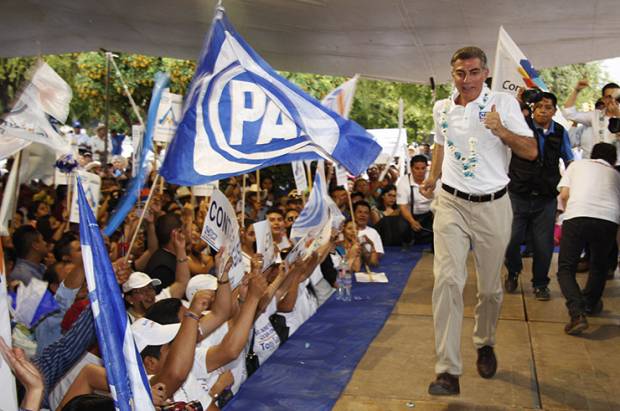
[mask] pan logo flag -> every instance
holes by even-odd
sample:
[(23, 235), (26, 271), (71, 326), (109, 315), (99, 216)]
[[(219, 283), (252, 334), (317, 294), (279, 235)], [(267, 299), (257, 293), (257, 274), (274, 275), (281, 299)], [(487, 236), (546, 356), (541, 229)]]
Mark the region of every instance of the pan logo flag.
[(182, 185), (202, 184), (276, 164), (286, 163), (298, 160), (326, 158), (342, 164), (353, 174), (358, 175), (369, 166), (380, 152), (380, 148), (371, 135), (355, 122), (345, 119), (305, 93), (273, 70), (238, 34), (219, 7), (214, 19), (208, 39), (186, 99), (183, 115), (160, 171), (161, 175), (169, 182)]

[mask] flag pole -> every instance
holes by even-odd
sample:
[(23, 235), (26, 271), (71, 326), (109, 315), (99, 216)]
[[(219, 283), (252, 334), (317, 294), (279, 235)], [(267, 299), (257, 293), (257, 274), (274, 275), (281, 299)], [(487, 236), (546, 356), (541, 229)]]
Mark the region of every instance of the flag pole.
[(256, 171), (256, 175), (257, 193), (257, 200), (259, 204), (259, 210), (260, 208), (261, 200), (260, 195), (261, 191), (260, 182), (260, 171), (258, 168)]
[(67, 201), (66, 207), (67, 213), (69, 220), (66, 225), (65, 228), (65, 232), (69, 231), (70, 227), (70, 221), (72, 205), (72, 201), (74, 178), (74, 174), (75, 173), (71, 172), (67, 174), (67, 194), (66, 203)]
[(11, 208), (12, 213), (10, 217), (11, 219), (11, 228), (15, 230), (15, 219), (14, 217), (17, 209), (18, 203), (18, 199), (20, 184), (20, 171), (21, 165), (22, 149), (17, 154), (15, 160), (13, 160), (17, 162), (15, 170), (16, 172), (15, 180), (16, 184), (15, 185), (13, 194), (14, 202), (13, 206)]
[(242, 182), (242, 189), (241, 210), (241, 224), (242, 228), (245, 228), (245, 205), (246, 185), (246, 181), (247, 175), (243, 173)]
[(308, 189), (311, 190), (312, 188), (313, 182), (312, 180), (311, 167), (309, 163), (304, 162), (304, 164), (305, 164), (308, 177)]
[(153, 195), (156, 190), (156, 186), (157, 182), (161, 175), (157, 174), (156, 175), (143, 208), (136, 227), (129, 245), (126, 256), (126, 261), (128, 261), (130, 257), (132, 249), (136, 240), (142, 223), (145, 215), (148, 208)]
[(106, 134), (104, 138), (104, 167), (107, 165), (108, 161), (109, 146), (108, 145), (109, 121), (110, 107), (110, 77), (111, 65), (110, 61), (111, 59), (111, 55), (110, 51), (105, 53), (106, 61), (106, 66), (105, 89), (105, 114), (104, 118), (105, 130)]

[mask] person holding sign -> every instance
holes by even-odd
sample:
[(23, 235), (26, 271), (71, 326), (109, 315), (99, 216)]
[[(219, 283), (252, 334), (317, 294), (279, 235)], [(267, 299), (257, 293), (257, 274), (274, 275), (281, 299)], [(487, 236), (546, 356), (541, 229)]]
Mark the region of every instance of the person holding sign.
[(427, 389), (431, 395), (454, 395), (460, 392), (459, 377), (462, 373), (460, 342), (463, 311), (462, 291), (467, 276), (466, 261), (470, 249), (474, 251), (478, 284), (478, 303), (475, 310), (474, 344), (478, 351), (477, 369), (482, 378), (492, 378), (496, 372), (497, 362), (494, 352), (496, 323), (498, 319), (503, 295), (500, 272), (510, 235), (512, 212), (509, 199), (506, 193), (509, 180), (507, 173), (510, 150), (525, 159), (532, 160), (537, 157), (537, 145), (523, 117), (517, 100), (509, 94), (490, 91), (484, 83), (489, 73), (486, 54), (478, 47), (466, 47), (457, 51), (451, 59), (452, 75), (456, 90), (450, 98), (438, 101), (433, 109), (436, 132), (431, 172), (420, 188), (420, 193), (430, 199), (440, 176), (442, 180), (441, 190), (435, 198), (434, 241), (435, 246), (434, 265), (433, 313), (437, 361), (435, 366), (436, 378)]

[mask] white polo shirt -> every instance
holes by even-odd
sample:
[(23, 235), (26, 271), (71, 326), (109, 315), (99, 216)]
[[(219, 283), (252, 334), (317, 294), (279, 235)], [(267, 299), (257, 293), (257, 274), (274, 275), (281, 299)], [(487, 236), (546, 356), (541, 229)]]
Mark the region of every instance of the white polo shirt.
[(485, 85), (479, 97), (464, 107), (454, 103), (454, 99), (459, 95), (457, 91), (448, 99), (438, 101), (433, 108), (433, 116), (435, 124), (435, 143), (444, 146), (444, 155), (442, 167), (442, 183), (466, 193), (477, 194), (488, 194), (493, 193), (505, 187), (509, 181), (507, 173), (511, 155), (509, 147), (484, 126), (484, 118), (494, 105), (505, 127), (517, 135), (533, 137), (533, 133), (526, 123), (517, 100), (510, 94), (490, 91)]
[(414, 207), (413, 212), (415, 215), (424, 214), (430, 211), (430, 207), (432, 200), (422, 195), (419, 191), (419, 185), (414, 180), (412, 175), (408, 174), (400, 177), (397, 183), (397, 205), (411, 205), (411, 195), (413, 191), (414, 203), (413, 201)]
[(564, 221), (579, 217), (588, 217), (601, 219), (620, 224), (620, 174), (613, 167), (603, 160), (592, 160), (584, 159), (571, 163), (562, 177), (557, 188), (569, 187), (569, 198), (564, 215)]

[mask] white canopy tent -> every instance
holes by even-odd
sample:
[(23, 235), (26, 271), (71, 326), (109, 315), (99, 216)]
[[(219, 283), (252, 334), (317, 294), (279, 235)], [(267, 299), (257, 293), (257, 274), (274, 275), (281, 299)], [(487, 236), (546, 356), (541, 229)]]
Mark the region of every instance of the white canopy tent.
[[(449, 80), (449, 58), (455, 50), (465, 45), (477, 45), (486, 50), (489, 58), (493, 59), (499, 25), (503, 25), (530, 60), (539, 68), (620, 56), (620, 4), (613, 0), (482, 1), (474, 0), (224, 0), (223, 5), (236, 28), (271, 65), (282, 70), (350, 76), (357, 72), (367, 77), (424, 83), (431, 77), (440, 82)], [(197, 58), (213, 15), (216, 0), (46, 0), (3, 0), (0, 15), (0, 57), (34, 55), (105, 49), (116, 51), (192, 59)]]

